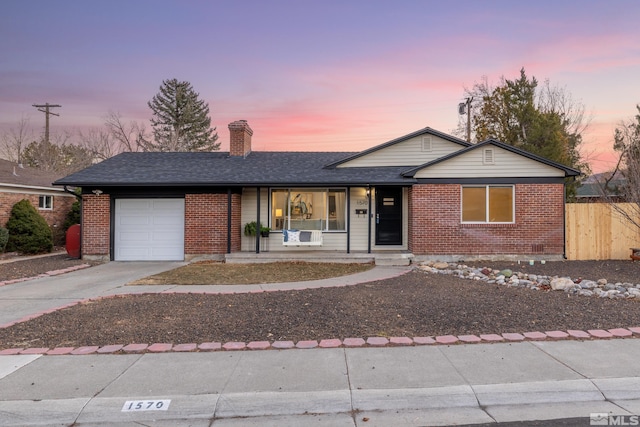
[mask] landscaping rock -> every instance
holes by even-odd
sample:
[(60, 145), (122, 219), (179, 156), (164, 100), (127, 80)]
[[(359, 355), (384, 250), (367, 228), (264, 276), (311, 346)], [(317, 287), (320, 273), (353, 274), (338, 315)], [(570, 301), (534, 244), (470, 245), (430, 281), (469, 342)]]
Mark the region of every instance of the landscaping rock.
[(503, 276), (506, 278), (510, 278), (513, 274), (512, 270), (508, 269), (506, 269), (499, 272), (500, 277), (501, 276)]
[(522, 272), (516, 272), (508, 268), (500, 270), (487, 267), (471, 267), (461, 264), (454, 265), (441, 262), (430, 263), (419, 265), (420, 269), (428, 272), (452, 275), (456, 277), (493, 284), (504, 285), (511, 287), (524, 287), (534, 290), (564, 290), (568, 295), (585, 296), (597, 296), (610, 299), (631, 298), (640, 299), (640, 284), (625, 282), (608, 283), (608, 279), (602, 278), (596, 281), (579, 277), (575, 281), (568, 277), (553, 277), (537, 274), (530, 274)]
[(575, 284), (571, 279), (567, 278), (553, 278), (555, 279), (551, 280), (550, 285), (552, 290), (565, 290), (573, 288)]
[(597, 287), (598, 286), (597, 282), (595, 282), (591, 280), (584, 280), (580, 282), (580, 287), (583, 289), (593, 289)]

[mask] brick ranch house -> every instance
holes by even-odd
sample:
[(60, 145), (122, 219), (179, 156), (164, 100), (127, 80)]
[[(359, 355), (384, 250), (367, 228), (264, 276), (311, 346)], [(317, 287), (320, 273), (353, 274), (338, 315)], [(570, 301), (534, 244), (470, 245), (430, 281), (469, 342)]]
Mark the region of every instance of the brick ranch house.
[(32, 204), (45, 219), (51, 228), (58, 244), (63, 242), (62, 228), (67, 215), (77, 197), (66, 192), (62, 188), (53, 186), (51, 182), (60, 178), (60, 174), (54, 174), (34, 168), (24, 166), (0, 158), (0, 226), (5, 227), (14, 204), (24, 199), (29, 200)]
[[(187, 260), (204, 256), (224, 258), (230, 254), (263, 252), (292, 254), (311, 250), (317, 253), (404, 253), (419, 259), (457, 259), (509, 257), (559, 259), (564, 255), (564, 183), (566, 178), (580, 175), (578, 171), (494, 140), (471, 144), (428, 127), (361, 152), (260, 152), (251, 150), (252, 130), (245, 120), (230, 123), (230, 152), (171, 152), (123, 153), (59, 180), (53, 184), (83, 187), (82, 255), (85, 259), (126, 260)], [(271, 229), (265, 237), (244, 237), (244, 225), (253, 221)]]

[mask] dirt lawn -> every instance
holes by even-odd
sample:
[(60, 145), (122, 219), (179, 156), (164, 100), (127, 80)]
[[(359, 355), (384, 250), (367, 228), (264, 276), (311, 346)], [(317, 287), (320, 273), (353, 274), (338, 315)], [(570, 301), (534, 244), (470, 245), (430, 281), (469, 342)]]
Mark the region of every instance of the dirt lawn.
[[(142, 343), (187, 343), (243, 341), (312, 340), (335, 338), (383, 336), (422, 336), (539, 331), (577, 329), (581, 330), (640, 326), (640, 302), (633, 300), (570, 296), (562, 291), (534, 291), (524, 288), (512, 288), (417, 271), (413, 271), (397, 278), (351, 286), (293, 291), (217, 295), (197, 294), (152, 294), (130, 295), (105, 299), (64, 309), (0, 330), (0, 349), (20, 347), (52, 347)], [(588, 262), (560, 262), (534, 266), (500, 263), (480, 263), (484, 266), (500, 268), (510, 265), (516, 271), (593, 279), (606, 278), (610, 281), (640, 283), (640, 263), (627, 261)], [(283, 281), (282, 271), (296, 268), (292, 265), (279, 264), (278, 268), (269, 269), (273, 281)], [(253, 274), (267, 281), (266, 266), (252, 263)], [(313, 266), (302, 264), (301, 274), (308, 275)], [(24, 272), (38, 271), (37, 267), (24, 265)], [(0, 264), (0, 275), (4, 273), (6, 264)], [(230, 275), (223, 281), (228, 282), (235, 276)]]

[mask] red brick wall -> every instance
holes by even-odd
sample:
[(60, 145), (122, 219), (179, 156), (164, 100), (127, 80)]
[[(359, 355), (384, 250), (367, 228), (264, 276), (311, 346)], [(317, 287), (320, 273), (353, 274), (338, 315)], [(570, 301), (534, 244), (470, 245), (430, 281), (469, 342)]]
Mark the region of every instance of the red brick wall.
[(110, 196), (107, 194), (95, 195), (84, 194), (82, 204), (82, 256), (110, 256)]
[[(191, 255), (200, 254), (223, 254), (227, 252), (227, 194), (186, 194), (185, 199), (185, 254)], [(231, 247), (231, 252), (240, 251), (240, 195), (232, 194), (232, 211), (231, 228), (232, 232)]]
[(38, 209), (39, 201), (39, 194), (9, 193), (0, 192), (0, 226), (4, 228), (10, 216), (11, 210), (14, 204), (24, 199), (29, 200), (39, 213), (47, 222), (52, 229), (55, 244), (64, 244), (63, 225), (67, 215), (70, 210), (72, 205), (76, 198), (70, 195), (53, 195), (53, 210), (42, 210)]
[(461, 224), (461, 186), (456, 184), (422, 184), (413, 186), (409, 193), (409, 250), (416, 255), (480, 255), (503, 254), (562, 254), (564, 250), (564, 186), (560, 184), (515, 184), (515, 224)]

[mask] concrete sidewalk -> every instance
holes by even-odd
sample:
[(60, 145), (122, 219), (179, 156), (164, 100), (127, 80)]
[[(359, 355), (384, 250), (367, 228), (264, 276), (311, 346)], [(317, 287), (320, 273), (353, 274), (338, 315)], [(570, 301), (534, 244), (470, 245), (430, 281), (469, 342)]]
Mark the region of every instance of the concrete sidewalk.
[(49, 425), (134, 425), (250, 426), (315, 425), (340, 426), (443, 425), (584, 417), (587, 425), (590, 413), (640, 414), (640, 365), (636, 360), (640, 350), (640, 339), (538, 342), (438, 346), (289, 350), (74, 356), (0, 356), (0, 426)]
[[(590, 413), (640, 414), (640, 339), (620, 339), (585, 341), (537, 341), (485, 344), (421, 345), (388, 347), (338, 348), (151, 353), (114, 355), (106, 354), (42, 356), (38, 355), (0, 355), (0, 426), (58, 425), (90, 426), (97, 425), (284, 426), (313, 424), (331, 426), (447, 425), (582, 417), (588, 426)], [(81, 271), (0, 287), (0, 324), (78, 300), (122, 293), (172, 290), (161, 287), (124, 287), (129, 281), (175, 267), (183, 263), (110, 263)], [(368, 272), (339, 279), (263, 286), (277, 286), (282, 289), (353, 284), (401, 274), (405, 269), (378, 266)], [(242, 286), (239, 290), (252, 291), (251, 287)]]

